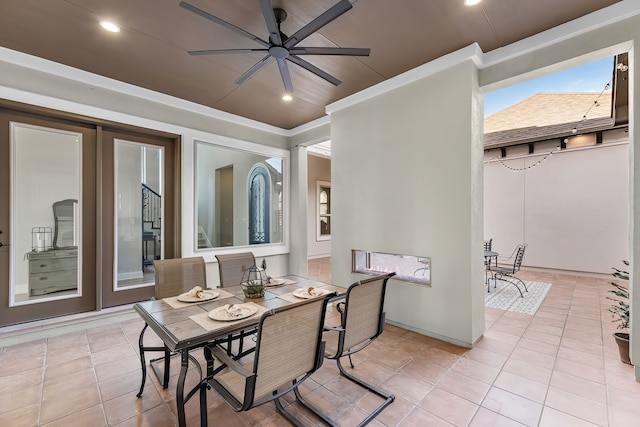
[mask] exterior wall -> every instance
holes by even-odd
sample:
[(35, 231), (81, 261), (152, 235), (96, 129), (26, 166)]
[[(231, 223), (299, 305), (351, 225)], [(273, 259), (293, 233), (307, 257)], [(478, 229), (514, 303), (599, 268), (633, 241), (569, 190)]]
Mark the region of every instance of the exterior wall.
[[(482, 244), (481, 227), (475, 227), (474, 217), (482, 218), (482, 211), (476, 212), (482, 197), (482, 145), (481, 124), (476, 123), (482, 112), (481, 98), (474, 96), (478, 92), (475, 64), (468, 60), (446, 70), (332, 113), (332, 194), (333, 198), (332, 277), (336, 283), (348, 283), (358, 278), (351, 271), (351, 250), (356, 249), (398, 254), (429, 256), (432, 261), (432, 285), (428, 287), (391, 280), (387, 290), (386, 309), (387, 320), (415, 331), (469, 346), (483, 333), (484, 317), (482, 293), (482, 256), (480, 250)], [(474, 133), (472, 123), (478, 125)]]
[(317, 191), (317, 181), (322, 181), (331, 182), (331, 161), (330, 159), (309, 155), (308, 160), (308, 205), (307, 209), (308, 227), (308, 258), (317, 258), (331, 255), (331, 240), (325, 240), (317, 241), (317, 235), (316, 225), (317, 219), (317, 202), (318, 198)]
[[(626, 0), (606, 9), (606, 15), (594, 14), (571, 25), (574, 33), (556, 40), (557, 34), (552, 31), (535, 36), (523, 43), (516, 43), (486, 56), (488, 61), (500, 57), (509, 59), (499, 60), (480, 71), (480, 85), (485, 90), (490, 90), (516, 83), (545, 72), (549, 72), (623, 52), (628, 52), (630, 61), (629, 74), (629, 180), (629, 260), (631, 264), (630, 286), (631, 290), (631, 360), (635, 367), (636, 380), (640, 380), (640, 317), (633, 308), (640, 307), (640, 292), (634, 291), (640, 280), (640, 269), (633, 266), (640, 265), (640, 228), (636, 224), (640, 223), (640, 169), (634, 166), (640, 164), (640, 150), (636, 149), (635, 144), (640, 138), (640, 112), (635, 105), (640, 96), (640, 70), (636, 62), (640, 55), (640, 16), (638, 16), (638, 2)], [(616, 16), (629, 16), (625, 19), (615, 20)]]
[[(495, 159), (495, 151), (487, 153), (485, 163), (484, 185), (485, 239), (493, 238), (493, 248), (503, 256), (509, 256), (520, 242), (529, 244), (522, 264), (526, 266), (607, 274), (611, 273), (611, 267), (621, 265), (621, 259), (628, 259), (629, 252), (628, 235), (629, 203), (628, 144), (606, 144), (597, 147), (558, 152), (539, 165), (524, 172), (510, 171)], [(511, 168), (523, 168), (540, 160), (544, 155), (533, 155), (512, 159), (506, 158), (501, 161)]]

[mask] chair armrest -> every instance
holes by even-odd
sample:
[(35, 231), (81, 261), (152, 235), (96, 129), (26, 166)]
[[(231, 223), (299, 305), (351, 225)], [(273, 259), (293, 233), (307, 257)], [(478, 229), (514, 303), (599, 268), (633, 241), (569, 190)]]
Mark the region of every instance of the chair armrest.
[(256, 375), (250, 371), (245, 368), (239, 363), (227, 354), (226, 350), (224, 350), (216, 346), (211, 347), (212, 354), (219, 360), (228, 367), (239, 374), (246, 378)]

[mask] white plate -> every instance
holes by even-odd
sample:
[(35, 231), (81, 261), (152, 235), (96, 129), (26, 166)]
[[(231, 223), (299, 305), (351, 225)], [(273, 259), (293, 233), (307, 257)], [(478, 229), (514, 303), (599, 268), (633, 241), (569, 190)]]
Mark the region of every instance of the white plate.
[(275, 287), (280, 286), (285, 284), (285, 280), (283, 279), (277, 279), (274, 278), (270, 279), (266, 286), (269, 287)]
[(308, 291), (308, 288), (301, 288), (294, 291), (293, 295), (299, 298), (307, 299), (312, 298), (319, 297), (327, 294), (331, 292), (327, 290), (320, 288), (313, 288), (311, 295)]
[(207, 301), (217, 298), (221, 294), (215, 291), (209, 290), (203, 290), (200, 297), (192, 296), (191, 297), (188, 293), (184, 293), (178, 296), (176, 300), (183, 302), (191, 303)]
[(227, 311), (225, 306), (219, 307), (210, 311), (208, 315), (211, 319), (219, 321), (232, 321), (239, 320), (247, 318), (251, 316), (257, 312), (257, 307), (252, 305), (242, 304), (237, 304), (233, 307), (240, 307), (241, 311), (240, 315), (232, 315)]

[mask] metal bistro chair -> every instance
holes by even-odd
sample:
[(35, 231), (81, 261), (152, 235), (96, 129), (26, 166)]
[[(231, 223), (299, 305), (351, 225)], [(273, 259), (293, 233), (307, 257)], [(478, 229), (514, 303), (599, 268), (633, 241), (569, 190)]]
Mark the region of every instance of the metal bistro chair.
[[(381, 397), (385, 400), (363, 420), (358, 426), (364, 426), (375, 418), (383, 409), (394, 401), (395, 396), (379, 389), (358, 378), (345, 370), (340, 359), (347, 356), (352, 369), (354, 368), (351, 355), (364, 349), (372, 343), (383, 331), (385, 320), (385, 314), (383, 310), (386, 286), (387, 282), (396, 273), (389, 273), (353, 283), (347, 290), (344, 309), (341, 315), (341, 324), (337, 327), (325, 327), (324, 339), (327, 343), (326, 358), (336, 360), (341, 375)], [(303, 400), (296, 390), (297, 397), (300, 402), (330, 425), (335, 425), (333, 421), (311, 404)]]
[(513, 265), (503, 266), (496, 265), (489, 268), (495, 287), (497, 280), (502, 280), (512, 284), (517, 288), (522, 298), (524, 298), (523, 292), (518, 285), (519, 282), (527, 293), (528, 291), (526, 284), (514, 274), (520, 270), (526, 247), (526, 244), (521, 244), (516, 247), (514, 253), (515, 253)]
[[(490, 240), (484, 240), (484, 251), (492, 251), (492, 238), (488, 239)], [(490, 267), (491, 263), (491, 259), (489, 256), (488, 261), (486, 258), (485, 261), (485, 265), (486, 267)], [(496, 261), (497, 263), (497, 258)]]
[[(197, 285), (207, 289), (205, 263), (203, 257), (192, 257), (190, 258), (182, 258), (159, 260), (154, 260), (155, 278), (155, 299), (159, 300), (168, 297), (176, 296), (188, 291)], [(146, 379), (146, 369), (145, 352), (164, 352), (164, 357), (150, 360), (150, 364), (158, 379), (162, 382), (163, 388), (168, 388), (170, 372), (170, 357), (177, 353), (173, 353), (165, 346), (144, 346), (144, 334), (149, 324), (145, 324), (139, 336), (139, 345), (142, 368), (142, 380), (140, 390), (137, 396), (141, 397)], [(160, 360), (164, 360), (164, 369), (161, 371), (157, 364)]]
[[(276, 312), (272, 309), (262, 316), (257, 331), (257, 340), (254, 361), (244, 366), (227, 354), (226, 349), (218, 346), (205, 347), (205, 357), (210, 361), (212, 355), (222, 363), (221, 368), (229, 368), (221, 374), (208, 373), (207, 384), (214, 388), (234, 411), (241, 412), (274, 401), (277, 411), (295, 426), (305, 426), (285, 409), (279, 399), (285, 394), (294, 389), (298, 397), (298, 386), (322, 366), (325, 345), (322, 335), (327, 303), (336, 293), (332, 293), (320, 298), (311, 300), (302, 304), (284, 308)], [(206, 413), (207, 409), (201, 400), (201, 416)]]
[[(246, 270), (255, 266), (255, 255), (251, 252), (244, 252), (240, 253), (215, 255), (218, 262), (219, 275), (221, 288), (240, 285)], [(232, 354), (232, 345), (234, 340), (238, 340), (238, 351), (235, 357), (239, 358), (252, 352), (253, 348), (244, 351), (244, 338), (255, 334), (257, 329), (253, 328), (248, 330), (241, 330), (238, 334), (229, 336), (227, 340), (227, 348), (228, 354)]]

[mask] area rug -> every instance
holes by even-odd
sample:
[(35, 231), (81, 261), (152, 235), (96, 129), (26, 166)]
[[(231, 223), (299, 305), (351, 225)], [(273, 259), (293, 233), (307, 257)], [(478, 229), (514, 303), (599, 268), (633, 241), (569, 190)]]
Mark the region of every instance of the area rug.
[(490, 292), (485, 292), (485, 306), (498, 309), (531, 315), (535, 314), (545, 298), (551, 286), (551, 283), (525, 281), (528, 291), (525, 293), (523, 288), (524, 299), (520, 294), (513, 284), (498, 279), (496, 289), (491, 281)]

